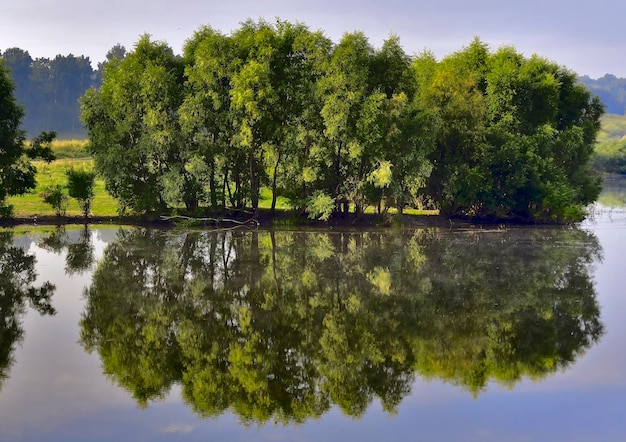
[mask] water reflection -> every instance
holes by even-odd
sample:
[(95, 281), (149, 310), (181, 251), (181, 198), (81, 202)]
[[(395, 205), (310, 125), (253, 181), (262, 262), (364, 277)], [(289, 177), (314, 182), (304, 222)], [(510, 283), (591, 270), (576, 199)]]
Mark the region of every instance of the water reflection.
[(106, 375), (129, 391), (141, 406), (165, 396), (174, 384), (181, 384), (184, 401), (200, 416), (216, 416), (230, 409), (245, 422), (300, 422), (323, 415), (334, 403), (350, 416), (361, 416), (376, 397), (392, 413), (411, 389), (415, 376), (444, 380), (477, 395), (493, 380), (511, 387), (522, 378), (540, 379), (568, 366), (598, 340), (603, 331), (590, 267), (601, 255), (599, 243), (591, 233), (575, 229), (548, 229), (471, 232), (420, 231), (416, 233), (195, 232), (179, 233), (120, 229), (117, 240), (108, 245), (84, 294), (86, 303), (81, 323), (81, 344), (89, 351), (98, 351)]
[(8, 377), (10, 369), (14, 361), (13, 355), (17, 344), (23, 339), (24, 331), (22, 325), (22, 319), (28, 304), (42, 315), (55, 315), (55, 310), (51, 303), (51, 298), (56, 287), (48, 282), (43, 283), (39, 287), (35, 286), (37, 275), (35, 271), (35, 257), (25, 252), (22, 248), (14, 246), (13, 233), (9, 231), (1, 231), (0, 236), (0, 390)]
[(88, 225), (84, 225), (82, 229), (70, 235), (67, 231), (65, 226), (62, 225), (57, 227), (55, 231), (45, 237), (39, 242), (39, 246), (54, 253), (59, 254), (66, 250), (66, 258), (65, 273), (68, 275), (80, 274), (91, 268), (95, 260), (95, 249), (92, 243), (91, 236), (91, 232)]

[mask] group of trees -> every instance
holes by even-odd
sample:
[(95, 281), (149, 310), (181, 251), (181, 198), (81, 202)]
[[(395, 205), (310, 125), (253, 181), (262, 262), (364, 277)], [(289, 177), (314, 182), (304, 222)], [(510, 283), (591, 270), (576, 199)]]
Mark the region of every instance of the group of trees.
[(570, 365), (604, 333), (590, 266), (602, 253), (594, 235), (575, 229), (548, 229), (483, 233), (420, 231), (413, 233), (338, 233), (230, 231), (182, 233), (125, 228), (106, 248), (84, 293), (85, 309), (80, 323), (82, 346), (100, 355), (104, 372), (143, 405), (166, 396), (173, 385), (180, 385), (185, 402), (201, 416), (215, 416), (229, 410), (248, 422), (301, 422), (321, 416), (335, 404), (347, 415), (361, 417), (373, 400), (379, 400), (386, 411), (393, 412), (410, 392), (416, 377), (446, 381), (477, 395), (492, 381), (510, 387), (526, 377), (537, 381)]
[(16, 86), (14, 93), (17, 101), (25, 110), (22, 126), (28, 136), (33, 137), (41, 132), (54, 131), (62, 138), (85, 138), (85, 131), (80, 119), (80, 105), (79, 100), (90, 87), (100, 87), (104, 63), (115, 57), (123, 58), (126, 52), (124, 47), (118, 44), (110, 49), (106, 56), (106, 60), (100, 63), (94, 68), (89, 57), (59, 54), (53, 58), (42, 57), (33, 59), (27, 50), (15, 47), (0, 51), (0, 57), (10, 72), (10, 76)]
[(611, 74), (606, 74), (601, 78), (593, 79), (588, 76), (579, 77), (579, 81), (583, 84), (593, 93), (598, 96), (606, 107), (607, 113), (611, 114), (622, 115), (626, 114), (626, 78), (621, 78)]
[(79, 99), (89, 87), (97, 86), (97, 76), (88, 57), (71, 55), (66, 56), (58, 55), (53, 59), (43, 58), (33, 59), (28, 52), (19, 48), (10, 48), (0, 53), (6, 67), (10, 69), (12, 79), (16, 85), (15, 95), (17, 100), (27, 111), (22, 122), (24, 128), (29, 136), (33, 136), (43, 131), (54, 131), (66, 138), (79, 137), (84, 137), (84, 129), (79, 119), (80, 111)]
[(127, 209), (142, 212), (184, 205), (190, 212), (201, 206), (215, 211), (228, 206), (257, 208), (261, 186), (272, 189), (272, 210), (278, 195), (288, 198), (294, 208), (306, 209), (311, 216), (325, 218), (336, 212), (361, 211), (368, 205), (399, 208), (431, 201), (447, 216), (511, 218), (529, 221), (569, 221), (582, 217), (582, 207), (596, 199), (600, 180), (588, 169), (603, 106), (568, 70), (538, 56), (525, 57), (510, 46), (492, 52), (478, 38), (465, 48), (438, 61), (429, 51), (412, 57), (404, 52), (397, 37), (391, 37), (375, 50), (362, 32), (346, 33), (337, 44), (300, 23), (248, 21), (228, 36), (205, 26), (187, 41), (182, 56), (176, 56), (168, 45), (143, 36), (125, 58), (113, 59), (104, 66), (102, 88), (89, 90), (82, 100), (82, 118), (87, 128), (96, 165), (109, 190)]

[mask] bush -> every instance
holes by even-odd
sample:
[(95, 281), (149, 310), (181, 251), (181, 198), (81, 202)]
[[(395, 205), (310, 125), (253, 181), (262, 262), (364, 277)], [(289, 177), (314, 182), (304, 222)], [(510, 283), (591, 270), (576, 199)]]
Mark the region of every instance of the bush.
[(46, 187), (43, 192), (40, 193), (40, 196), (44, 202), (50, 205), (54, 209), (56, 216), (65, 216), (67, 208), (68, 202), (69, 197), (65, 193), (63, 187), (57, 184), (58, 185), (50, 186)]
[(68, 188), (69, 196), (75, 198), (78, 202), (85, 217), (89, 216), (90, 211), (94, 196), (95, 173), (92, 171), (69, 169), (65, 172), (68, 179)]

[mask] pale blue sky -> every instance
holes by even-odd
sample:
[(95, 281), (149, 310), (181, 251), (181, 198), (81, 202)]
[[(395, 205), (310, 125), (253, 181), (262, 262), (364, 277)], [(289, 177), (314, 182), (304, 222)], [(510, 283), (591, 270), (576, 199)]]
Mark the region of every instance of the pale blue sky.
[(247, 18), (272, 20), (276, 17), (286, 20), (303, 22), (313, 29), (321, 29), (336, 42), (345, 31), (363, 30), (374, 46), (378, 46), (392, 32), (399, 35), (407, 53), (415, 53), (430, 48), (439, 58), (460, 49), (477, 35), (493, 49), (506, 44), (514, 46), (526, 55), (537, 53), (582, 74), (598, 77), (608, 72), (626, 78), (626, 39), (621, 31), (626, 17), (626, 2), (622, 0), (598, 0), (591, 2), (564, 0), (475, 0), (471, 2), (464, 0), (325, 0), (313, 1), (263, 0), (105, 0), (0, 0), (0, 50), (15, 46), (28, 50), (33, 57), (53, 57), (57, 54), (88, 55), (94, 63), (103, 60), (107, 51), (118, 42), (130, 49), (142, 33), (148, 33), (158, 40), (166, 40), (175, 51), (180, 54), (184, 42), (201, 26), (207, 24), (225, 33), (237, 28), (239, 23)]

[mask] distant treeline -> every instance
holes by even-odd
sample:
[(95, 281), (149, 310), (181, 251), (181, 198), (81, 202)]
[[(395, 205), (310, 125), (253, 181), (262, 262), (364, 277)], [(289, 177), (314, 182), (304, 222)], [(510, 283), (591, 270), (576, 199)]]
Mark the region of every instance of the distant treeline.
[(587, 76), (579, 77), (579, 81), (586, 85), (592, 93), (598, 96), (605, 105), (607, 113), (612, 114), (624, 115), (626, 112), (626, 78), (619, 78), (611, 74), (606, 74), (602, 77), (597, 79), (592, 79)]
[[(99, 63), (95, 70), (88, 56), (58, 55), (52, 59), (46, 58), (32, 58), (28, 51), (18, 48), (10, 48), (0, 53), (0, 58), (4, 59), (5, 66), (9, 68), (16, 86), (15, 95), (19, 103), (25, 108), (26, 114), (22, 123), (30, 138), (44, 131), (54, 131), (62, 138), (84, 138), (85, 131), (79, 119), (80, 107), (78, 100), (90, 87), (100, 87), (103, 63)], [(107, 60), (115, 56), (122, 58), (126, 51), (121, 45), (115, 45), (107, 55)]]

